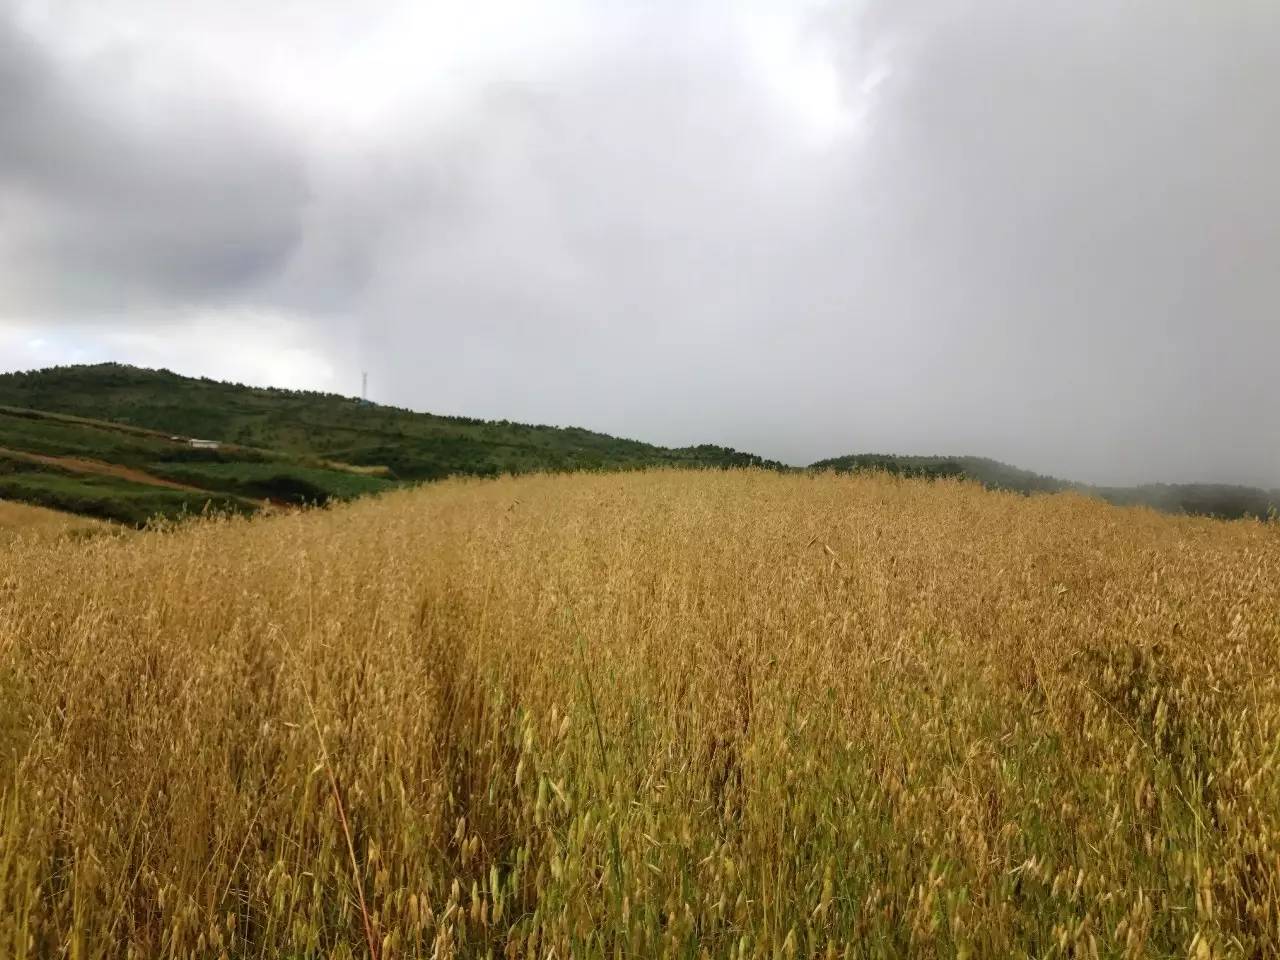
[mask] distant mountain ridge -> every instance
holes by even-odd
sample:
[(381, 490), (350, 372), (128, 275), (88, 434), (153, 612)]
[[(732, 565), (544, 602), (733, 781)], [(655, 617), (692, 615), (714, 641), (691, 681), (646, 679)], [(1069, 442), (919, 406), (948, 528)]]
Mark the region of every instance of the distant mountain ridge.
[(905, 476), (930, 478), (961, 477), (979, 482), (992, 489), (1013, 491), (1026, 494), (1074, 491), (1097, 497), (1121, 506), (1148, 506), (1166, 512), (1196, 514), (1228, 519), (1250, 516), (1265, 518), (1280, 507), (1280, 489), (1270, 490), (1233, 484), (1148, 484), (1124, 487), (1087, 484), (1035, 473), (987, 458), (968, 456), (925, 456), (882, 454), (853, 454), (815, 462), (809, 469), (854, 472), (861, 470), (879, 470)]
[[(484, 476), (535, 471), (628, 469), (654, 466), (795, 468), (756, 455), (713, 444), (669, 448), (574, 427), (556, 427), (421, 413), (327, 393), (255, 387), (109, 363), (0, 374), (0, 496), (130, 523), (213, 508), (249, 511), (265, 503), (324, 502), (392, 488), (402, 483), (462, 475)], [(1134, 487), (1098, 487), (1041, 475), (983, 457), (855, 454), (818, 461), (807, 470), (879, 470), (910, 477), (963, 477), (996, 489), (1033, 493), (1075, 490), (1121, 504), (1222, 517), (1267, 516), (1280, 501), (1280, 492), (1217, 484), (1157, 484)], [(190, 437), (219, 441), (219, 449), (193, 449)]]
[(1058, 492), (1076, 486), (1069, 482), (1012, 466), (993, 459), (974, 456), (930, 456), (864, 453), (848, 455), (817, 461), (809, 469), (853, 472), (861, 470), (879, 470), (904, 476), (928, 478), (961, 477), (978, 481), (989, 487), (1026, 493), (1041, 492)]

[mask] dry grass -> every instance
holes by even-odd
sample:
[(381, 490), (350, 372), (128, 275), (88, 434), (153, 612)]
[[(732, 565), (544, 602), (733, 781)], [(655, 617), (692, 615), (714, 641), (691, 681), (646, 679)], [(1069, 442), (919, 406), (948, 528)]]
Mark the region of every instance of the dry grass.
[(446, 483), (326, 511), (195, 525), (180, 532), (0, 550), (0, 957), (39, 957), (723, 957), (1269, 957), (1280, 951), (1280, 527), (1170, 518), (1067, 496), (1026, 499), (954, 483), (740, 473), (659, 473)]
[(112, 529), (112, 525), (102, 521), (15, 501), (0, 500), (0, 544), (7, 545), (18, 539), (47, 541), (68, 536), (78, 536)]
[(382, 465), (360, 465), (330, 460), (320, 460), (319, 463), (322, 467), (362, 476), (370, 476), (386, 478), (392, 478), (393, 474), (389, 467)]

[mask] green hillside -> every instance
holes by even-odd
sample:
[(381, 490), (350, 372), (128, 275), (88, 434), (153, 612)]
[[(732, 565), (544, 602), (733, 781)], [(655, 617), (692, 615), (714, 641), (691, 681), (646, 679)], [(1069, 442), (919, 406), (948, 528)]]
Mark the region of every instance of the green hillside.
[(0, 406), (0, 498), (21, 501), (137, 526), (156, 516), (172, 518), (207, 511), (253, 512), (268, 504), (323, 503), (392, 487), (395, 481), (310, 457), (225, 443), (215, 450), (191, 448), (186, 438), (134, 426), (21, 407)]
[(427, 480), (453, 475), (494, 475), (512, 472), (677, 465), (704, 466), (782, 466), (753, 455), (714, 445), (672, 449), (584, 430), (434, 415), (369, 403), (340, 395), (251, 387), (114, 364), (101, 364), (0, 375), (0, 404), (105, 420), (175, 435), (214, 439), (227, 443), (356, 465), (384, 467), (399, 480)]
[[(0, 374), (0, 496), (134, 524), (154, 515), (175, 516), (210, 509), (252, 512), (267, 504), (324, 503), (387, 489), (403, 483), (460, 475), (488, 476), (539, 470), (625, 469), (658, 466), (790, 468), (754, 455), (715, 445), (667, 448), (581, 429), (432, 415), (331, 394), (252, 387), (113, 363)], [(982, 457), (855, 454), (818, 461), (810, 470), (876, 470), (922, 478), (964, 477), (993, 488), (1030, 494), (1074, 490), (1120, 504), (1228, 518), (1269, 515), (1280, 491), (1214, 484), (1163, 484), (1134, 487), (1097, 487), (1045, 476)], [(218, 441), (218, 449), (191, 448), (191, 437)]]
[(810, 469), (843, 472), (876, 470), (912, 477), (962, 477), (979, 482), (990, 488), (1025, 493), (1052, 493), (1070, 490), (1101, 498), (1117, 505), (1151, 507), (1165, 512), (1204, 515), (1227, 519), (1249, 516), (1265, 518), (1280, 507), (1280, 491), (1228, 484), (1151, 484), (1128, 487), (1090, 485), (1039, 474), (986, 458), (966, 456), (916, 456), (885, 454), (854, 454), (815, 462)]
[(0, 452), (0, 500), (18, 501), (137, 527), (156, 517), (175, 518), (203, 513), (208, 510), (223, 512), (245, 513), (256, 509), (256, 505), (237, 497), (224, 495), (211, 491), (181, 490), (130, 481), (109, 476), (81, 473), (25, 461)]

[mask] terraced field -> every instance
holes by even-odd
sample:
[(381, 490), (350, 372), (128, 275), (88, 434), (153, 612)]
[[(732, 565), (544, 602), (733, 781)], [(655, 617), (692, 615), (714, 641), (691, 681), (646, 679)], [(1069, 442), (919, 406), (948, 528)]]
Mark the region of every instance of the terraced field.
[(0, 407), (0, 496), (139, 527), (153, 519), (187, 517), (208, 512), (252, 513), (268, 505), (284, 506), (322, 503), (389, 489), (396, 483), (375, 467), (353, 469), (345, 464), (221, 442), (216, 450), (191, 448), (188, 438), (110, 422), (20, 408)]

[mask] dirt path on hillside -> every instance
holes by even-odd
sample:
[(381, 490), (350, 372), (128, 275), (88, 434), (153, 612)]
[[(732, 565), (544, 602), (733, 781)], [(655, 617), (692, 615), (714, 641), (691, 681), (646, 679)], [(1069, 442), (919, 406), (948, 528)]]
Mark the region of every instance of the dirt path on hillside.
[(212, 492), (198, 487), (161, 478), (130, 467), (93, 460), (37, 454), (0, 447), (0, 455), (54, 467), (74, 472), (114, 477), (140, 484), (162, 487), (170, 489), (207, 494)]

